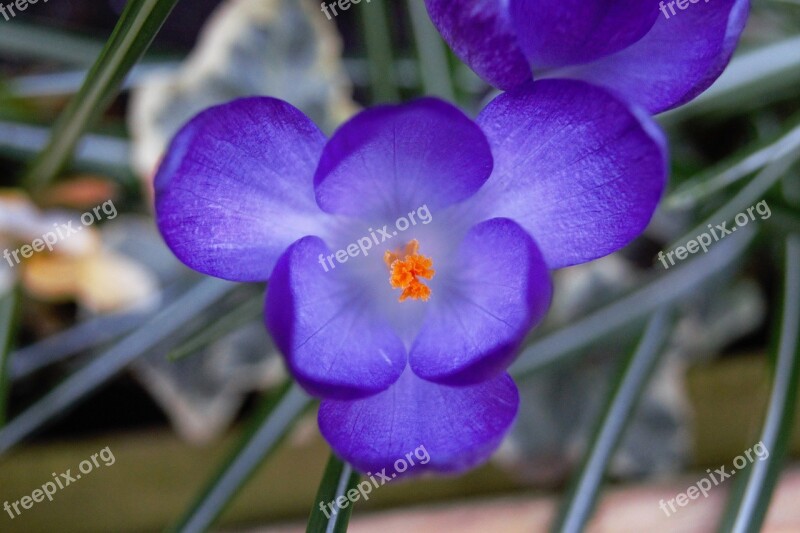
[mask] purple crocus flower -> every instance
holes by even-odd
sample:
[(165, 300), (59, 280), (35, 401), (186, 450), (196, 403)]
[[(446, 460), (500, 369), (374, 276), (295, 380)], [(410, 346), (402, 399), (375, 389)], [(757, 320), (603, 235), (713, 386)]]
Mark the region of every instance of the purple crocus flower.
[(693, 99), (709, 87), (723, 71), (735, 48), (746, 21), (749, 10), (748, 0), (575, 0), (425, 0), (432, 20), (456, 54), (487, 82), (500, 89), (508, 90), (533, 78), (550, 77), (582, 79), (610, 89), (654, 114), (679, 106)]
[(288, 103), (270, 98), (246, 98), (206, 110), (190, 121), (174, 138), (155, 180), (157, 221), (166, 242), (183, 262), (201, 272), (234, 281), (269, 281), (265, 319), (295, 379), (310, 393), (322, 399), (319, 415), (320, 429), (336, 453), (362, 471), (378, 471), (422, 445), (431, 456), (424, 469), (460, 471), (486, 460), (508, 430), (518, 409), (518, 392), (506, 370), (526, 332), (545, 315), (551, 296), (550, 270), (595, 259), (619, 249), (644, 230), (661, 195), (666, 179), (665, 143), (652, 119), (633, 110), (604, 90), (575, 80), (547, 80), (526, 84), (493, 100), (474, 122), (448, 103), (429, 98), (402, 105), (371, 108), (344, 123), (328, 140), (308, 118)]

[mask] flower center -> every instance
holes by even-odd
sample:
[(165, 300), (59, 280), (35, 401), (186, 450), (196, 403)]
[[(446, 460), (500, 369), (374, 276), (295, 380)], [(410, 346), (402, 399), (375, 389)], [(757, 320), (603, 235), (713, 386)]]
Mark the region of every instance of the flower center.
[(430, 288), (422, 283), (418, 278), (432, 279), (435, 273), (432, 268), (432, 259), (418, 254), (419, 242), (415, 238), (400, 249), (393, 251), (385, 251), (384, 260), (390, 271), (390, 284), (394, 289), (403, 289), (398, 301), (402, 302), (409, 298), (427, 301), (431, 293)]

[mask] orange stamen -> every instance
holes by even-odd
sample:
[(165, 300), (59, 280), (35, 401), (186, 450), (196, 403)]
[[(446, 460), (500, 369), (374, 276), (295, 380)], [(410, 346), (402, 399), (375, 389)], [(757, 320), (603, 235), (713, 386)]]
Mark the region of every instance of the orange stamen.
[(390, 283), (393, 288), (403, 289), (398, 301), (402, 302), (409, 298), (427, 301), (431, 293), (431, 289), (422, 283), (418, 278), (431, 279), (436, 272), (432, 269), (432, 259), (418, 254), (419, 242), (415, 239), (407, 243), (402, 250), (392, 251), (385, 251), (384, 260), (390, 271)]

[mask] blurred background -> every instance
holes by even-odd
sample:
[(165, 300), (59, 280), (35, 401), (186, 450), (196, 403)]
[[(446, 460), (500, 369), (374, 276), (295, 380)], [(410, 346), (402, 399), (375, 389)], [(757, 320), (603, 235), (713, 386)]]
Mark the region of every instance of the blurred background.
[[(151, 180), (167, 142), (185, 121), (206, 107), (242, 96), (270, 94), (298, 106), (328, 133), (364, 106), (430, 94), (455, 102), (473, 116), (495, 94), (449, 52), (428, 19), (422, 0), (367, 0), (329, 20), (312, 0), (199, 0), (185, 1), (49, 0), (0, 21), (0, 249), (14, 250), (88, 212), (93, 224), (54, 247), (18, 263), (3, 258), (0, 271), (0, 502), (17, 500), (107, 447), (115, 459), (14, 518), (0, 512), (0, 531), (157, 531), (162, 530), (303, 531), (330, 452), (316, 429), (315, 404), (293, 389), (261, 320), (264, 286), (228, 283), (201, 277), (176, 262), (153, 225)], [(555, 273), (556, 299), (547, 321), (530, 336), (513, 370), (523, 397), (516, 427), (488, 465), (460, 477), (431, 477), (388, 485), (357, 505), (349, 526), (352, 531), (545, 531), (553, 517), (589, 500), (599, 502), (590, 531), (711, 531), (742, 507), (736, 493), (760, 495), (757, 506), (764, 511), (772, 496), (764, 531), (800, 531), (797, 407), (797, 345), (780, 341), (797, 335), (800, 322), (781, 306), (797, 300), (799, 267), (792, 260), (791, 235), (800, 233), (800, 7), (794, 0), (755, 0), (747, 30), (729, 69), (708, 92), (687, 106), (658, 117), (670, 140), (672, 172), (669, 191), (646, 234), (624, 250), (595, 262)], [(766, 438), (771, 446), (766, 480), (728, 482), (668, 518), (658, 506)], [(763, 200), (771, 211), (733, 236), (667, 270), (655, 257), (698, 235), (693, 229), (723, 222)], [(594, 484), (585, 457), (611, 457)]]

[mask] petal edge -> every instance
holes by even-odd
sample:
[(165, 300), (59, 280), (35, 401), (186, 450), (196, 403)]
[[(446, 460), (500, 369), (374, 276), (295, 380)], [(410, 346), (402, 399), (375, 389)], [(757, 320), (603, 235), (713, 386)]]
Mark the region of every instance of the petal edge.
[(315, 234), (324, 226), (320, 222), (325, 216), (316, 204), (313, 193), (313, 174), (325, 141), (324, 135), (304, 114), (289, 104), (278, 99), (257, 97), (237, 100), (205, 110), (188, 122), (173, 139), (155, 177), (155, 206), (157, 223), (164, 239), (175, 255), (188, 266), (202, 273), (234, 281), (262, 281), (268, 279), (273, 266), (288, 245), (304, 235)]

